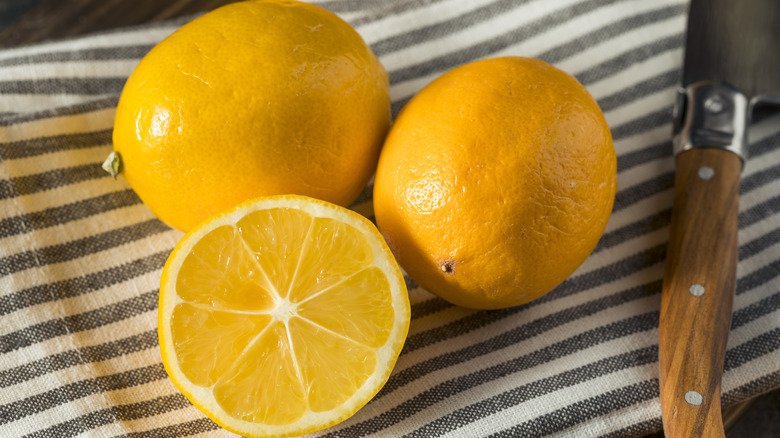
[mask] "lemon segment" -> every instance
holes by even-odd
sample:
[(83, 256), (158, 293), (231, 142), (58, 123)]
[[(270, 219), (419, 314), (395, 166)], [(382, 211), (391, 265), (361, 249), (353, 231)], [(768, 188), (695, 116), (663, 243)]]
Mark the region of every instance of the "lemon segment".
[(236, 224), (236, 228), (244, 243), (244, 247), (250, 252), (262, 270), (273, 283), (277, 296), (289, 290), (292, 278), (296, 271), (301, 256), (302, 246), (297, 243), (305, 241), (307, 234), (311, 227), (312, 216), (306, 212), (290, 209), (271, 209), (252, 213), (243, 218)]
[[(192, 383), (205, 387), (213, 385), (242, 352), (252, 339), (254, 334), (263, 330), (271, 321), (271, 315), (251, 315), (220, 311), (206, 308), (188, 303), (181, 303), (175, 307), (171, 320), (171, 326), (177, 359), (183, 372)], [(222, 341), (230, 338), (230, 342)]]
[(290, 320), (289, 329), (297, 361), (301, 367), (301, 376), (307, 390), (307, 400), (310, 408), (314, 411), (328, 411), (347, 401), (365, 382), (375, 370), (377, 363), (377, 355), (373, 349), (315, 325), (303, 318), (294, 318)]
[(184, 261), (177, 277), (177, 293), (182, 300), (204, 304), (223, 309), (262, 310), (272, 308), (276, 292), (252, 256), (245, 248), (239, 235), (234, 227), (222, 226), (210, 232), (207, 237), (198, 242)]
[(213, 389), (216, 400), (224, 410), (234, 417), (247, 422), (281, 425), (288, 424), (302, 417), (307, 409), (304, 388), (295, 368), (292, 350), (288, 340), (285, 324), (277, 321), (272, 324), (267, 331), (260, 333), (256, 342), (242, 355), (216, 384)]
[(386, 276), (378, 268), (368, 268), (320, 294), (298, 305), (298, 313), (311, 321), (340, 335), (370, 347), (376, 348), (386, 343), (393, 325), (392, 297)]
[[(371, 248), (360, 233), (354, 227), (336, 220), (327, 218), (317, 218), (314, 222), (307, 242), (309, 246), (301, 258), (298, 271), (311, 273), (314, 275), (298, 275), (295, 285), (288, 293), (291, 301), (300, 302), (319, 292), (343, 281), (348, 277), (366, 267), (371, 263), (373, 256)], [(333, 254), (338, 254), (337, 259), (332, 258)]]

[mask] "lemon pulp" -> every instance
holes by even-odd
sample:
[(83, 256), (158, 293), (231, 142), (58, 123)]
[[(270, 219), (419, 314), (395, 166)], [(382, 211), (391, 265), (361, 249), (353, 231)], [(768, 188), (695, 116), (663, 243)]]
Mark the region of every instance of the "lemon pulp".
[(226, 413), (242, 421), (270, 425), (292, 424), (307, 413), (329, 411), (346, 402), (376, 371), (378, 360), (376, 349), (387, 342), (395, 321), (390, 283), (384, 271), (374, 265), (375, 254), (363, 233), (350, 225), (332, 218), (315, 217), (304, 211), (287, 208), (275, 208), (249, 213), (234, 224), (219, 226), (205, 234), (191, 249), (179, 268), (175, 283), (177, 301), (170, 316), (171, 338), (179, 368), (191, 384), (210, 390), (216, 402)]

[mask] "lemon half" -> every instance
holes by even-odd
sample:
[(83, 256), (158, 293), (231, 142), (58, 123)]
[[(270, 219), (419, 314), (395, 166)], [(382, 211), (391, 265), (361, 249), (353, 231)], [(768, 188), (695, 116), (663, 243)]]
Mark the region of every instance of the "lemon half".
[(163, 363), (173, 383), (192, 403), (223, 428), (247, 436), (294, 436), (326, 428), (350, 417), (373, 397), (386, 382), (401, 351), (409, 327), (410, 309), (403, 275), (383, 239), (371, 222), (354, 212), (325, 202), (301, 196), (286, 195), (250, 200), (203, 223), (179, 242), (164, 267), (161, 283), (158, 328)]

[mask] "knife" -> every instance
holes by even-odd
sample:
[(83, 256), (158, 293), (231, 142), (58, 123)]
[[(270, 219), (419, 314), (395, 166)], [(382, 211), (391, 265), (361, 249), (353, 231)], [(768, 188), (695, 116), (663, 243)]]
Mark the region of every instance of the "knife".
[(736, 280), (739, 180), (747, 149), (747, 128), (754, 107), (764, 104), (780, 104), (780, 0), (692, 0), (690, 5), (682, 84), (675, 109), (674, 148), (676, 167), (674, 199), (662, 290), (659, 331), (660, 386), (664, 431), (667, 438), (725, 437), (721, 413), (721, 380)]

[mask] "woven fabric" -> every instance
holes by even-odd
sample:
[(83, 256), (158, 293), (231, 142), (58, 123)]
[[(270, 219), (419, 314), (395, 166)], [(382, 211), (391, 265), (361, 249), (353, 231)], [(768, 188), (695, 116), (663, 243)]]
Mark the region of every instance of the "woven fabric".
[[(373, 401), (344, 423), (314, 435), (320, 437), (483, 437), (616, 437), (641, 436), (661, 429), (658, 383), (658, 309), (673, 192), (672, 115), (683, 52), (687, 5), (685, 0), (396, 0), (332, 0), (318, 2), (353, 24), (389, 70), (394, 115), (421, 88), (446, 70), (476, 59), (506, 55), (538, 57), (575, 75), (598, 101), (611, 127), (618, 156), (618, 190), (611, 220), (596, 250), (568, 280), (544, 297), (526, 305), (498, 311), (475, 311), (453, 306), (419, 288), (408, 278), (413, 316), (407, 344), (387, 385)], [(161, 364), (156, 332), (156, 313), (161, 267), (181, 234), (158, 221), (121, 178), (114, 180), (99, 166), (110, 150), (115, 107), (124, 82), (142, 55), (185, 21), (179, 20), (0, 52), (0, 436), (18, 437), (122, 436), (126, 437), (231, 436), (202, 415), (171, 384)], [(770, 115), (754, 122), (741, 183), (738, 280), (723, 381), (724, 404), (728, 405), (780, 386), (780, 117)], [(354, 208), (370, 212), (370, 184)]]

